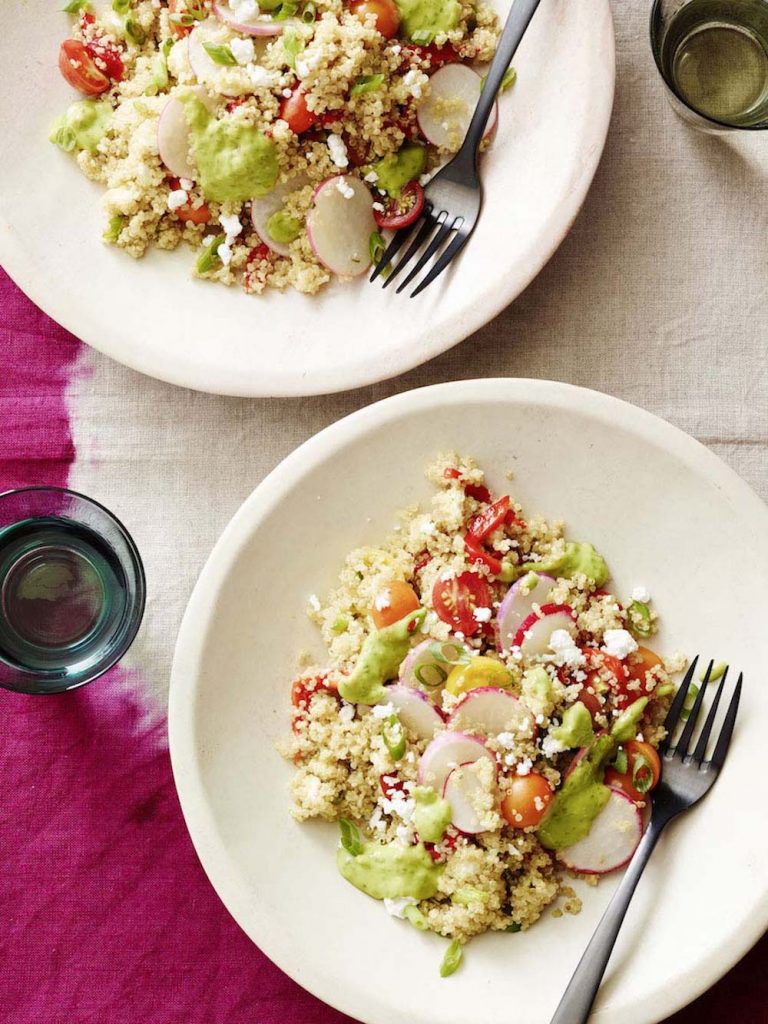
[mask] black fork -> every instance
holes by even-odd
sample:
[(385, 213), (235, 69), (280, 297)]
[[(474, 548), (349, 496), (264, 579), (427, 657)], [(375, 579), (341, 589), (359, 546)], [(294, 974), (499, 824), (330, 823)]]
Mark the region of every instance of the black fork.
[(711, 788), (718, 776), (728, 751), (738, 710), (743, 678), (739, 675), (711, 757), (706, 759), (707, 748), (728, 674), (727, 668), (723, 675), (695, 748), (690, 750), (713, 667), (710, 663), (684, 728), (677, 742), (673, 743), (673, 735), (680, 720), (699, 657), (692, 662), (670, 708), (665, 723), (668, 735), (659, 748), (663, 766), (661, 781), (653, 795), (653, 809), (649, 825), (562, 998), (550, 1024), (582, 1024), (587, 1020), (619, 931), (640, 877), (663, 829), (676, 817), (697, 803)]
[(462, 146), (450, 162), (433, 177), (425, 189), (425, 205), (421, 216), (411, 225), (397, 231), (372, 273), (370, 280), (374, 282), (410, 238), (411, 244), (383, 282), (386, 289), (426, 244), (426, 247), (406, 277), (396, 289), (399, 294), (438, 252), (440, 256), (412, 293), (413, 298), (430, 284), (456, 257), (467, 243), (476, 226), (482, 206), (483, 193), (478, 168), (478, 148), (483, 138), (488, 119), (504, 76), (541, 0), (514, 0)]

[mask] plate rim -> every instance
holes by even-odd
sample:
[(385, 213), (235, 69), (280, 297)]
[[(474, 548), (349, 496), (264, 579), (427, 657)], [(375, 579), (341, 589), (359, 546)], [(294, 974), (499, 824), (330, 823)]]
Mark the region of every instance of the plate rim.
[(584, 145), (581, 172), (576, 186), (565, 193), (544, 224), (528, 266), (521, 275), (501, 279), (497, 288), (480, 299), (476, 297), (456, 320), (456, 329), (434, 337), (425, 347), (407, 346), (395, 357), (383, 352), (363, 369), (337, 368), (331, 377), (315, 373), (311, 380), (298, 372), (289, 378), (284, 372), (274, 377), (262, 370), (255, 380), (245, 374), (243, 367), (227, 368), (217, 377), (215, 364), (208, 360), (169, 358), (162, 346), (130, 348), (105, 326), (87, 304), (52, 290), (37, 272), (32, 254), (26, 250), (23, 239), (4, 215), (0, 223), (0, 265), (30, 300), (50, 318), (85, 344), (131, 369), (164, 382), (202, 392), (237, 397), (302, 397), (338, 393), (386, 381), (424, 364), (452, 348), (494, 319), (526, 289), (549, 261), (569, 233), (591, 187), (605, 147), (614, 104), (616, 76), (616, 47), (614, 23), (610, 0), (594, 0), (600, 6), (599, 23), (605, 30), (605, 47), (592, 72), (592, 80), (608, 75), (605, 91), (593, 90), (590, 108), (591, 138)]
[[(173, 775), (185, 823), (205, 874), (230, 915), (262, 953), (300, 986), (343, 1014), (359, 1012), (338, 1004), (338, 991), (331, 982), (309, 987), (296, 966), (270, 954), (261, 943), (268, 943), (268, 925), (258, 936), (242, 922), (236, 904), (236, 886), (226, 870), (226, 861), (217, 865), (211, 861), (224, 847), (212, 826), (202, 784), (194, 762), (194, 720), (195, 694), (192, 684), (205, 644), (208, 616), (217, 601), (219, 589), (254, 528), (315, 463), (316, 458), (340, 450), (349, 441), (409, 412), (478, 399), (539, 401), (545, 407), (549, 405), (597, 415), (652, 442), (664, 441), (668, 451), (729, 491), (743, 511), (765, 529), (768, 525), (768, 507), (744, 479), (715, 453), (680, 428), (644, 408), (595, 390), (552, 380), (501, 377), (452, 381), (409, 390), (368, 405), (329, 425), (286, 456), (244, 500), (218, 538), (195, 583), (180, 626), (171, 669), (168, 717), (169, 746)], [(704, 993), (742, 959), (768, 929), (768, 882), (764, 892), (757, 896), (749, 917), (741, 923), (737, 934), (678, 979), (674, 994), (668, 990), (644, 1001), (630, 1020), (598, 1009), (596, 1019), (603, 1024), (654, 1024), (684, 1007)]]

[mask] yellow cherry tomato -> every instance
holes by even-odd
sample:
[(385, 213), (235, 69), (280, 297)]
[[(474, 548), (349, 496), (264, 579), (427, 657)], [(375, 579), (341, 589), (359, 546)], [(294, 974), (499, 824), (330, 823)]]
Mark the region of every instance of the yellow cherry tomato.
[(509, 672), (503, 664), (493, 658), (481, 656), (471, 658), (469, 664), (456, 666), (448, 676), (444, 688), (453, 695), (460, 695), (470, 690), (482, 687), (497, 687), (506, 688), (511, 685), (512, 678)]

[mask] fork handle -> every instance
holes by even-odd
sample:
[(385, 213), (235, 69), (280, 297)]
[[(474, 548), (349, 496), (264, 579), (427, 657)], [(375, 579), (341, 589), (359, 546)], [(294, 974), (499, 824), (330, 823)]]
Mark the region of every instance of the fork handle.
[(504, 76), (541, 0), (514, 0), (505, 25), (493, 60), (488, 71), (484, 87), (470, 123), (465, 140), (456, 159), (470, 155), (473, 164), (476, 158), (477, 149), (483, 137), (488, 119)]
[(619, 886), (605, 912), (570, 981), (550, 1024), (583, 1024), (587, 1021), (620, 929), (640, 877), (664, 827), (664, 822), (657, 823), (651, 822), (634, 855)]

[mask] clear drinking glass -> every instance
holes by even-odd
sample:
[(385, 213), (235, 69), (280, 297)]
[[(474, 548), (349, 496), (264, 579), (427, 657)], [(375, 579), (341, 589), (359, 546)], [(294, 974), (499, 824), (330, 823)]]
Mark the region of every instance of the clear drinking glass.
[(60, 488), (31, 487), (0, 493), (0, 687), (29, 694), (52, 694), (79, 687), (99, 677), (122, 658), (136, 636), (144, 611), (146, 587), (143, 567), (137, 548), (124, 526), (104, 507), (79, 493)]
[(768, 127), (768, 0), (655, 0), (651, 14), (651, 43), (657, 66), (668, 89), (670, 102), (677, 113), (693, 127), (713, 133), (734, 130), (760, 130)]

